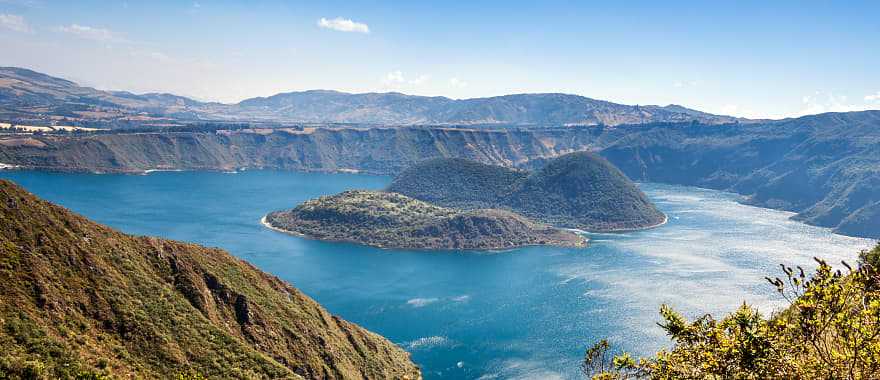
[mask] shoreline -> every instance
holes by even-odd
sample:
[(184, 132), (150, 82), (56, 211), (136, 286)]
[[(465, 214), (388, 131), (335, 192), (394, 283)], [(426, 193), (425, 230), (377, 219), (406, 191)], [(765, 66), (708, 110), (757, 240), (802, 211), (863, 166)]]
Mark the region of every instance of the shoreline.
[(641, 231), (648, 230), (660, 227), (668, 223), (669, 217), (667, 214), (663, 213), (664, 217), (662, 221), (656, 224), (648, 226), (636, 228), (629, 228), (617, 229), (598, 231), (593, 231), (585, 230), (574, 228), (562, 228), (576, 233), (591, 234), (611, 234), (615, 233), (636, 232)]
[[(303, 238), (309, 239), (306, 235), (293, 231), (282, 229), (274, 226), (269, 223), (267, 219), (268, 213), (260, 219), (260, 223), (265, 227), (271, 230), (282, 233)], [(317, 239), (310, 239), (311, 240), (319, 240)]]
[(351, 240), (334, 240), (313, 238), (298, 232), (287, 230), (273, 226), (267, 219), (268, 213), (260, 218), (260, 224), (269, 229), (277, 232), (309, 240), (325, 242), (354, 244), (364, 246), (386, 250), (400, 250), (423, 251), (449, 251), (472, 252), (485, 252), (500, 253), (516, 249), (529, 247), (542, 246), (572, 249), (585, 249), (590, 247), (590, 242), (593, 240), (588, 237), (578, 234), (583, 240), (583, 246), (563, 246), (548, 244), (532, 244), (509, 247), (493, 248), (474, 248), (470, 249), (448, 248), (418, 248), (396, 247), (388, 247), (373, 245)]
[[(775, 208), (749, 202), (746, 195), (728, 190), (705, 187), (664, 182), (635, 182), (640, 183), (654, 183), (663, 185), (678, 186), (703, 190), (715, 191), (732, 195), (737, 197), (736, 202), (740, 204), (758, 208), (788, 213), (790, 219), (806, 225), (828, 229), (837, 235), (860, 238), (877, 239), (871, 237), (835, 232), (833, 227), (824, 226), (796, 219), (798, 212), (781, 208)], [(3, 164), (7, 166), (1, 170), (34, 171), (54, 173), (73, 173), (103, 175), (115, 174), (130, 175), (143, 175), (145, 170), (139, 170), (112, 168), (92, 169), (68, 167), (58, 167)], [(256, 167), (242, 167), (239, 171), (249, 170), (254, 171), (263, 170), (287, 172), (302, 173), (347, 174), (385, 176), (390, 176), (384, 172), (365, 170), (361, 170), (357, 173), (346, 172), (341, 169), (312, 169), (302, 168), (298, 169), (288, 168)], [(592, 233), (604, 233), (631, 232), (660, 227), (668, 222), (668, 215), (664, 215), (664, 221), (655, 225), (636, 229), (621, 229), (603, 232), (589, 232)], [(173, 169), (174, 171), (191, 172), (223, 172), (229, 169), (207, 167), (197, 168)]]

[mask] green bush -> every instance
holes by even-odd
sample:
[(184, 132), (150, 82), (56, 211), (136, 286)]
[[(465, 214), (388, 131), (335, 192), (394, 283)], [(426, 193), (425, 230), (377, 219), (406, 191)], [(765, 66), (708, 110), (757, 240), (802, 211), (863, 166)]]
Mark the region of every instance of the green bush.
[(858, 268), (853, 268), (843, 261), (846, 273), (834, 269), (824, 261), (816, 259), (819, 268), (809, 277), (802, 268), (781, 266), (785, 276), (767, 279), (790, 305), (786, 310), (770, 318), (763, 317), (751, 306), (745, 304), (719, 321), (707, 315), (690, 322), (665, 305), (661, 307), (662, 327), (673, 340), (673, 348), (659, 352), (655, 357), (636, 361), (627, 354), (612, 355), (606, 341), (602, 341), (588, 349), (582, 364), (584, 375), (589, 378), (606, 380), (639, 378), (666, 379), (880, 379), (880, 268), (877, 264), (880, 257), (880, 244), (874, 250), (862, 252)]

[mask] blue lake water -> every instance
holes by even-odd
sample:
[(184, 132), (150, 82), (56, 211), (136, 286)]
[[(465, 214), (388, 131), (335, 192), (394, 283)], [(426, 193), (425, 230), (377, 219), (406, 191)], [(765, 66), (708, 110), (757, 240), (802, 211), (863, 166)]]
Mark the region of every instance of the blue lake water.
[(267, 212), (293, 206), (309, 198), (354, 188), (380, 189), (391, 179), (377, 176), (259, 171), (231, 174), (208, 172), (157, 172), (146, 176), (71, 174), (7, 171), (0, 176), (17, 182), (38, 195), (98, 221), (133, 234), (154, 235), (220, 247), (292, 283), (334, 313), (385, 336), (410, 351), (427, 379), (578, 378), (578, 362), (586, 345), (607, 336), (616, 347), (644, 355), (669, 344), (657, 325), (659, 304), (668, 303), (689, 316), (730, 311), (746, 300), (769, 312), (783, 305), (763, 277), (776, 274), (779, 263), (813, 267), (812, 256), (854, 262), (858, 251), (871, 246), (872, 241), (831, 234), (828, 230), (787, 220), (791, 214), (737, 204), (737, 195), (708, 190), (659, 184), (642, 184), (643, 189), (670, 218), (665, 226), (635, 233), (593, 235), (590, 249), (535, 247), (499, 252), (435, 252), (384, 250), (354, 245), (305, 240), (266, 229), (258, 221)]

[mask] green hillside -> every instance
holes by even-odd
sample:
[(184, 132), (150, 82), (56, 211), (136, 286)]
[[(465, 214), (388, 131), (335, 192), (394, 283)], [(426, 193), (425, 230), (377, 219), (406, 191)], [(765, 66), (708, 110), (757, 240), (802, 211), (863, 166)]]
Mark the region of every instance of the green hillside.
[(296, 378), (358, 379), (369, 378), (420, 378), (419, 369), (411, 362), (407, 353), (382, 337), (334, 316), (287, 283), (217, 249), (156, 238), (130, 236), (98, 224), (39, 199), (8, 181), (0, 182), (0, 379), (130, 378), (171, 379), (182, 375), (221, 379)]
[(348, 191), (308, 201), (291, 210), (273, 212), (266, 216), (265, 221), (271, 227), (316, 239), (334, 241), (345, 241), (386, 248), (441, 249), (500, 249), (539, 244), (579, 247), (586, 246), (586, 240), (578, 234), (533, 222), (519, 215), (507, 211), (487, 209), (465, 211), (437, 206), (396, 193), (367, 191)]
[(417, 164), (406, 170), (392, 182), (387, 190), (444, 206), (472, 209), (486, 207), (507, 209), (542, 222), (562, 227), (575, 228), (592, 231), (610, 231), (636, 229), (654, 226), (664, 222), (665, 217), (629, 179), (605, 159), (588, 152), (566, 154), (550, 161), (543, 168), (531, 173), (459, 159), (436, 159)]

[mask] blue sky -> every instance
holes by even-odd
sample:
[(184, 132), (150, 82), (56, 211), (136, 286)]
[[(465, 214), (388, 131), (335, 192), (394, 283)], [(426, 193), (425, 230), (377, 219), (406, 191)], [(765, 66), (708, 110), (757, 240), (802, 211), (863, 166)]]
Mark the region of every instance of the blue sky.
[(831, 111), (880, 109), (880, 2), (739, 1), (723, 2), (598, 2), (564, 1), (377, 2), (216, 1), (180, 2), (0, 0), (0, 65), (26, 67), (94, 87), (139, 92), (171, 92), (201, 99), (228, 102), (285, 91), (323, 88), (354, 92), (387, 91), (466, 98), (529, 92), (565, 92), (627, 104), (679, 104), (706, 111), (740, 116), (776, 118)]

